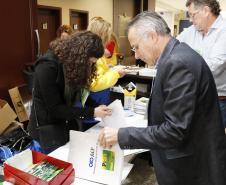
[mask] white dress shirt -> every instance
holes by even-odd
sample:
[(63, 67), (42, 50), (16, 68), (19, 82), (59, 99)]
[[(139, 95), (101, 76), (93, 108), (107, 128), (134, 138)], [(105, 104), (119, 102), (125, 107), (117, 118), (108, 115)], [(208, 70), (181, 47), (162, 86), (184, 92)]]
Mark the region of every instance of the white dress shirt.
[(218, 93), (218, 96), (226, 96), (226, 19), (224, 19), (220, 14), (218, 17), (209, 29), (207, 34), (204, 36), (201, 32), (197, 31), (193, 25), (183, 31), (177, 38), (180, 42), (184, 42), (186, 43), (203, 57), (207, 63), (214, 77)]

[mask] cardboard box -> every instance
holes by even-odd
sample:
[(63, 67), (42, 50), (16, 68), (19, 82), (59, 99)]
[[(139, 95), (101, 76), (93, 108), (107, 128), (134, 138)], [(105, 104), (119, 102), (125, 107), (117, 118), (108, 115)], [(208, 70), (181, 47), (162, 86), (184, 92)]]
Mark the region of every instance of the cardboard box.
[(2, 134), (2, 133), (11, 123), (12, 122), (16, 119), (17, 116), (13, 110), (5, 100), (0, 99), (0, 134)]
[(11, 88), (13, 89), (9, 89), (9, 93), (13, 104), (18, 117), (19, 121), (22, 122), (29, 120), (29, 111), (31, 104), (32, 95), (29, 92), (29, 90), (27, 86), (26, 85), (22, 85), (22, 86)]
[[(33, 151), (32, 151), (28, 149), (8, 159), (7, 160), (4, 164), (4, 180), (10, 182), (14, 184), (27, 185), (35, 184), (36, 185), (70, 185), (74, 180), (75, 176), (75, 172), (71, 163), (66, 162), (46, 155), (39, 152)], [(54, 165), (64, 169), (64, 170), (57, 175), (51, 180), (47, 182), (24, 171), (29, 165), (34, 164), (41, 162), (42, 161), (47, 161)]]

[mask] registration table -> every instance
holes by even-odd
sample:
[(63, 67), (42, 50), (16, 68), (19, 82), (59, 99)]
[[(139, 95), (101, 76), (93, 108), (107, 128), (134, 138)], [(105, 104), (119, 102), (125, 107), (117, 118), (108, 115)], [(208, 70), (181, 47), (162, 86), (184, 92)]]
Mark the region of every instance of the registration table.
[[(124, 150), (124, 166), (122, 176), (123, 181), (126, 177), (127, 177), (133, 166), (134, 165), (129, 163), (132, 158), (137, 154), (146, 150)], [(126, 112), (127, 116), (126, 118), (127, 126), (142, 127), (146, 127), (147, 125), (147, 120), (145, 120), (143, 115), (136, 114), (132, 113), (128, 114)], [(60, 147), (48, 155), (65, 161), (69, 160), (68, 159), (69, 149), (70, 144), (68, 142), (67, 144), (61, 147)], [(100, 185), (100, 183), (97, 183), (82, 179), (78, 178), (75, 178), (73, 185)], [(96, 133), (94, 132), (99, 132), (102, 128), (99, 123), (88, 130), (85, 132)], [(5, 182), (4, 181), (3, 185), (11, 185), (11, 183)], [(75, 172), (76, 174), (76, 170), (75, 168)]]

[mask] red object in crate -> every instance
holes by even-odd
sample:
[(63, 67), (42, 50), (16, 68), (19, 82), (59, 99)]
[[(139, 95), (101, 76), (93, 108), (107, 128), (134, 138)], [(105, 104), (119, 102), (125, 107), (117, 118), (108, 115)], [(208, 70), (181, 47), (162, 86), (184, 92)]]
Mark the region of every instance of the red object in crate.
[(54, 165), (60, 168), (61, 168), (65, 169), (61, 172), (51, 180), (47, 182), (41, 179), (23, 171), (13, 167), (6, 163), (4, 163), (4, 180), (12, 183), (18, 185), (70, 185), (74, 180), (75, 176), (75, 172), (71, 163), (70, 163), (54, 158), (41, 153), (40, 152), (32, 151), (33, 163), (33, 164), (38, 163), (44, 160), (49, 162)]

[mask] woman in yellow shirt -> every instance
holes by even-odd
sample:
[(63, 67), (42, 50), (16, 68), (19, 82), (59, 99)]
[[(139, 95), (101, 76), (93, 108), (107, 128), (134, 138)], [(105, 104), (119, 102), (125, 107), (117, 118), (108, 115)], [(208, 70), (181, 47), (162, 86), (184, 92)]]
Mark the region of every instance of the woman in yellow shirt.
[(103, 44), (105, 48), (105, 53), (103, 57), (99, 59), (98, 60), (96, 64), (97, 66), (97, 77), (95, 81), (94, 79), (91, 85), (90, 91), (95, 92), (104, 90), (109, 88), (115, 85), (119, 78), (124, 76), (126, 74), (126, 70), (123, 69), (125, 68), (119, 68), (115, 70), (111, 69), (108, 65), (108, 63), (110, 60), (109, 55), (109, 51), (106, 47), (107, 43), (110, 41), (112, 33), (111, 26), (111, 24), (109, 23), (101, 17), (93, 17), (90, 22), (87, 29), (92, 32), (95, 33), (101, 37)]

